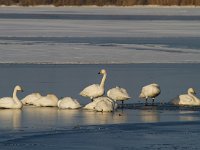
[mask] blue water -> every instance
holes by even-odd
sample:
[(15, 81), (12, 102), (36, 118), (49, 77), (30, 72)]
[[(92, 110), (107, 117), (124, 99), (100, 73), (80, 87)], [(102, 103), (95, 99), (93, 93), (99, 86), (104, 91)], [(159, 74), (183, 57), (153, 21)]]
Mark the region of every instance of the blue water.
[(185, 93), (189, 87), (193, 87), (197, 92), (197, 96), (199, 96), (198, 92), (200, 88), (200, 81), (199, 77), (200, 73), (200, 64), (140, 64), (106, 65), (58, 65), (16, 64), (0, 64), (0, 80), (0, 90), (1, 88), (0, 97), (11, 95), (15, 85), (21, 85), (24, 89), (25, 93), (20, 93), (19, 96), (21, 98), (33, 92), (39, 92), (43, 95), (50, 93), (55, 93), (58, 97), (71, 96), (78, 99), (82, 103), (84, 104), (88, 102), (88, 99), (84, 98), (79, 95), (80, 91), (85, 87), (91, 84), (100, 83), (102, 76), (98, 75), (99, 70), (103, 68), (107, 70), (108, 74), (105, 86), (106, 91), (107, 89), (117, 86), (125, 87), (132, 98), (126, 103), (135, 103), (140, 102), (138, 96), (140, 93), (140, 91), (143, 86), (154, 82), (159, 84), (161, 88), (161, 93), (156, 101), (161, 102), (167, 102), (178, 95), (178, 94)]

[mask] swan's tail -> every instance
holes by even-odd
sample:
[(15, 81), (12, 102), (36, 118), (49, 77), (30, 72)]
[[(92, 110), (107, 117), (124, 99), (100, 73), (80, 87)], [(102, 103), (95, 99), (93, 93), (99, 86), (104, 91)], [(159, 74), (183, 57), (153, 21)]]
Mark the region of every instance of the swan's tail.
[(140, 93), (139, 98), (145, 98), (145, 95), (142, 93)]

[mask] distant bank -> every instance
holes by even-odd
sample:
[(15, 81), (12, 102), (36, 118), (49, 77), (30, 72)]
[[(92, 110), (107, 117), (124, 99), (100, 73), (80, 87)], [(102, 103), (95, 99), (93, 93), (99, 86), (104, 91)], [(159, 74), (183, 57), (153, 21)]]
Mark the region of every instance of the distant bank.
[(105, 6), (109, 5), (120, 6), (126, 6), (145, 5), (152, 5), (171, 6), (175, 6), (173, 5), (182, 6), (200, 6), (200, 0), (0, 0), (0, 5), (4, 5), (9, 6), (13, 5), (24, 6), (30, 6), (45, 5), (64, 6), (81, 6), (88, 5)]

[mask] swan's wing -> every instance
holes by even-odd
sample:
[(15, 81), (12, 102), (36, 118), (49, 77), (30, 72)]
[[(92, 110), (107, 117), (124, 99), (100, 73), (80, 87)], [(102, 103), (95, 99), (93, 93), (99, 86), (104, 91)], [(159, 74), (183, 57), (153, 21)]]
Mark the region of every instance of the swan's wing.
[(96, 103), (94, 100), (93, 102), (91, 102), (84, 106), (84, 109), (93, 110), (95, 109)]
[(107, 92), (107, 96), (114, 100), (125, 100), (130, 98), (128, 94), (125, 89), (116, 87), (117, 88), (113, 88), (111, 89)]
[(82, 107), (81, 106), (79, 102), (75, 99), (73, 99), (71, 97), (67, 97), (63, 98), (61, 101), (60, 99), (59, 108), (67, 108), (74, 109)]
[(94, 84), (92, 85), (91, 85), (87, 87), (84, 89), (83, 88), (83, 92), (82, 90), (80, 94), (81, 96), (90, 97), (95, 97), (103, 95), (104, 90), (101, 88), (99, 84)]
[(32, 104), (33, 102), (34, 101), (42, 97), (41, 96), (39, 93), (31, 93), (33, 94), (28, 95), (21, 100), (23, 104)]
[(180, 101), (187, 102), (192, 102), (193, 100), (193, 99), (190, 95), (184, 94), (185, 95), (180, 95), (179, 97)]
[(100, 101), (96, 104), (95, 109), (97, 111), (105, 111), (110, 112), (114, 111), (114, 103), (113, 102), (108, 100), (109, 99), (104, 98), (106, 99)]
[(5, 98), (1, 98), (0, 101), (0, 107), (9, 107), (15, 104), (14, 100), (12, 99), (14, 98), (8, 97), (3, 97)]
[(148, 85), (143, 87), (141, 92), (143, 96), (144, 95), (146, 97), (152, 97), (150, 98), (158, 96), (160, 93), (160, 89), (157, 87), (152, 85)]
[(130, 98), (130, 97), (126, 89), (122, 88), (120, 88), (120, 89), (124, 95), (124, 97), (129, 98)]
[(179, 96), (180, 102), (179, 100), (179, 105), (193, 105), (194, 101), (193, 97), (187, 94), (184, 94)]

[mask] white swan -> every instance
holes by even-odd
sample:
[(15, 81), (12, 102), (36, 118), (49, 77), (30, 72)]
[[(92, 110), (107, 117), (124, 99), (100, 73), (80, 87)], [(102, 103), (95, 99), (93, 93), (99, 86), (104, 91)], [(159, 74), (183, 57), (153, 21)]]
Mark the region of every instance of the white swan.
[(40, 93), (33, 93), (31, 94), (30, 94), (25, 97), (21, 100), (24, 105), (32, 105), (34, 101), (42, 97)]
[(118, 87), (112, 88), (109, 90), (108, 89), (107, 95), (108, 97), (116, 101), (122, 101), (122, 107), (123, 105), (124, 100), (127, 100), (131, 98), (127, 92), (126, 89), (122, 88), (121, 88), (117, 86)]
[(62, 98), (62, 99), (57, 102), (59, 103), (57, 103), (59, 108), (64, 109), (74, 109), (81, 108), (81, 106), (79, 102), (75, 99), (73, 99), (70, 97), (64, 97), (66, 98)]
[(57, 107), (57, 105), (58, 99), (56, 95), (52, 94), (48, 94), (47, 96), (43, 96), (40, 98), (34, 101), (33, 100), (33, 105), (37, 106), (46, 107)]
[(200, 104), (200, 99), (195, 96), (196, 93), (194, 89), (193, 88), (189, 88), (187, 94), (184, 94), (180, 95), (172, 100), (171, 103), (175, 105), (182, 105), (195, 106), (199, 106)]
[(99, 84), (94, 84), (87, 87), (83, 89), (80, 93), (81, 96), (88, 97), (92, 100), (93, 100), (93, 98), (99, 97), (103, 95), (104, 93), (104, 87), (107, 74), (105, 69), (102, 69), (99, 73), (99, 74), (103, 74), (103, 77), (99, 86)]
[(117, 109), (117, 103), (113, 100), (108, 97), (103, 96), (101, 97), (95, 98), (93, 102), (91, 102), (84, 107), (84, 109), (95, 110), (95, 111), (106, 112), (112, 112)]
[(23, 91), (21, 87), (17, 85), (18, 86), (15, 86), (13, 94), (13, 97), (5, 97), (0, 99), (0, 108), (8, 108), (10, 109), (15, 108), (13, 109), (17, 108), (19, 109), (23, 107), (23, 106), (22, 102), (18, 99), (17, 94), (18, 91), (22, 91), (21, 92)]
[(157, 97), (160, 93), (161, 92), (160, 87), (158, 84), (154, 83), (153, 83), (151, 84), (150, 84), (146, 86), (143, 87), (139, 96), (139, 98), (144, 98), (146, 101), (145, 105), (146, 103), (147, 105), (147, 102), (148, 98), (152, 98), (152, 103), (154, 103), (155, 97)]

